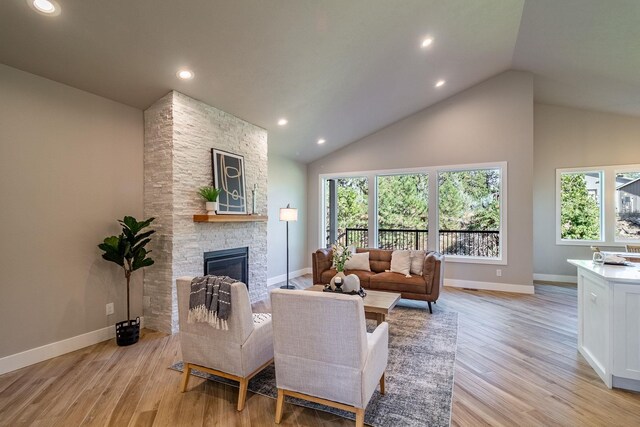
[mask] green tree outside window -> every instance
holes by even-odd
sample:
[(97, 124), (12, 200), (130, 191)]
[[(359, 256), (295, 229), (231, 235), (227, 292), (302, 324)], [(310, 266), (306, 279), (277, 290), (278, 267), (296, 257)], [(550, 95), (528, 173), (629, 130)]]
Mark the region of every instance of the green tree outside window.
[(587, 187), (586, 173), (561, 173), (561, 238), (569, 240), (599, 240), (601, 237), (600, 222), (600, 207), (597, 195), (590, 194)]

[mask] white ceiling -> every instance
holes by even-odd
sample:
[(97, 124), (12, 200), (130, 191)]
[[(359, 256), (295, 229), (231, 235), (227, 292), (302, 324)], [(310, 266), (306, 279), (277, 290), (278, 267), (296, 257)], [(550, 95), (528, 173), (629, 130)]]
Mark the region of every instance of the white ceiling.
[[(509, 68), (534, 71), (538, 101), (640, 115), (640, 1), (634, 0), (468, 0), (269, 0), (102, 0), (57, 0), (62, 7), (60, 16), (48, 17), (35, 13), (24, 0), (3, 0), (0, 5), (0, 62), (78, 88), (143, 109), (173, 88), (269, 130), (269, 150), (309, 162)], [(181, 66), (191, 68), (197, 76), (191, 81), (179, 81), (174, 74)], [(428, 50), (420, 49), (420, 41), (429, 34), (436, 40)], [(286, 128), (275, 125), (280, 116), (290, 120)], [(432, 85), (442, 77), (448, 84), (436, 90)], [(323, 146), (315, 144), (320, 136), (328, 141)]]

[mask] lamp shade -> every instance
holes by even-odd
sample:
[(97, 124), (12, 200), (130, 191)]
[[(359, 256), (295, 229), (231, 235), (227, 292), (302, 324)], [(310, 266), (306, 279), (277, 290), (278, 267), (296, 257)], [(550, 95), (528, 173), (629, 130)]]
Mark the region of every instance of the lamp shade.
[(288, 206), (285, 208), (280, 208), (280, 221), (297, 221), (298, 217), (298, 209), (296, 208), (292, 208)]

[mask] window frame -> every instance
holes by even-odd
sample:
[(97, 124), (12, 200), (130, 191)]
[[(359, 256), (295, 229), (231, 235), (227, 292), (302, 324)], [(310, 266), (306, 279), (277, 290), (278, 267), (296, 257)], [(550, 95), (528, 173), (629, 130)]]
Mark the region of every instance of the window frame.
[[(400, 171), (396, 170), (392, 173), (380, 172), (374, 174), (375, 181), (374, 179), (375, 186), (374, 190), (375, 194), (375, 210), (374, 227), (372, 230), (375, 236), (373, 240), (377, 249), (380, 245), (378, 240), (379, 236), (378, 205), (378, 186), (380, 177), (384, 177), (406, 175), (413, 175), (422, 174), (427, 176), (427, 233), (430, 234), (429, 227), (431, 216), (431, 205), (430, 201), (431, 195), (431, 176), (429, 172), (412, 170), (409, 172), (406, 170)], [(427, 247), (430, 243), (429, 237), (427, 237)], [(370, 236), (370, 243), (372, 240)]]
[(614, 225), (613, 232), (613, 243), (623, 246), (627, 244), (635, 244), (640, 243), (640, 239), (624, 239), (618, 238), (617, 231), (617, 223), (616, 200), (616, 178), (619, 173), (634, 172), (640, 172), (640, 164), (636, 164), (632, 165), (620, 165), (612, 167), (613, 179), (613, 189), (612, 196), (613, 200), (612, 204), (613, 214), (613, 221)]
[[(372, 221), (371, 214), (372, 210), (371, 203), (371, 195), (372, 191), (370, 187), (371, 177), (369, 172), (350, 172), (346, 173), (319, 174), (319, 194), (320, 198), (319, 209), (320, 216), (318, 242), (320, 242), (319, 248), (325, 248), (324, 243), (326, 240), (326, 232), (327, 228), (326, 217), (326, 202), (325, 181), (330, 179), (351, 178), (366, 178), (369, 192), (368, 195), (368, 230), (371, 230)], [(372, 236), (369, 236), (369, 244), (372, 245)], [(377, 248), (377, 234), (375, 237), (375, 244)], [(377, 191), (374, 190), (375, 193), (377, 198)]]
[[(615, 197), (616, 197), (616, 176), (618, 173), (633, 172), (640, 172), (640, 164), (627, 164), (625, 165), (591, 166), (585, 167), (560, 168), (556, 169), (556, 182), (555, 195), (556, 201), (555, 224), (556, 245), (571, 246), (589, 246), (598, 244), (602, 246), (620, 248), (624, 248), (625, 244), (634, 243), (640, 243), (640, 239), (621, 239), (617, 237), (616, 228), (617, 221)], [(601, 218), (601, 240), (595, 241), (560, 239), (560, 204), (561, 200), (560, 193), (560, 172), (601, 172), (602, 180), (600, 196), (602, 217)]]
[(507, 251), (507, 214), (508, 210), (507, 171), (507, 162), (499, 162), (497, 163), (489, 163), (441, 167), (437, 168), (436, 183), (436, 209), (437, 241), (439, 249), (440, 234), (439, 183), (439, 174), (442, 172), (460, 172), (477, 170), (498, 169), (500, 172), (500, 219), (499, 242), (499, 257), (478, 257), (470, 256), (445, 254), (446, 259), (462, 263), (488, 264), (495, 265), (507, 265), (508, 252)]
[[(457, 172), (469, 170), (496, 169), (500, 170), (500, 214), (499, 257), (495, 258), (458, 255), (446, 255), (446, 261), (461, 263), (500, 265), (508, 265), (508, 162), (504, 161), (482, 163), (421, 167), (326, 173), (318, 174), (319, 208), (318, 244), (322, 244), (326, 230), (325, 209), (325, 180), (352, 177), (366, 177), (369, 186), (368, 217), (369, 243), (371, 247), (378, 247), (377, 188), (377, 176), (424, 173), (428, 175), (428, 222), (429, 226), (428, 241), (428, 247), (440, 249), (439, 212), (439, 183), (438, 177), (440, 172)], [(432, 232), (432, 223), (436, 229)], [(370, 183), (374, 183), (373, 188)]]
[[(556, 184), (555, 189), (556, 195), (555, 229), (556, 245), (583, 246), (591, 246), (595, 244), (601, 244), (606, 242), (606, 211), (605, 200), (607, 180), (604, 168), (598, 167), (593, 168), (560, 168), (556, 169)], [(598, 196), (600, 211), (600, 239), (594, 240), (563, 239), (561, 232), (561, 181), (562, 174), (566, 174), (570, 174), (583, 173), (581, 174), (596, 173), (600, 174), (600, 190)]]

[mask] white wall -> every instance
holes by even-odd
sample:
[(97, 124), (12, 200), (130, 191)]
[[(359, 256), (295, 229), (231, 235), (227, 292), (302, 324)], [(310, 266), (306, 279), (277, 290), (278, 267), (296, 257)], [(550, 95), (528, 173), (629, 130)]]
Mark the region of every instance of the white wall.
[(640, 118), (551, 105), (535, 104), (534, 112), (534, 270), (536, 274), (576, 276), (576, 268), (567, 264), (566, 260), (570, 258), (591, 258), (589, 246), (556, 245), (555, 232), (555, 172), (557, 168), (600, 166), (640, 163)]
[(271, 153), (269, 153), (268, 160), (268, 251), (268, 276), (271, 282), (284, 280), (283, 276), (286, 275), (286, 232), (285, 223), (279, 221), (279, 208), (289, 205), (298, 209), (298, 222), (289, 222), (289, 233), (290, 273), (310, 267), (311, 263), (311, 256), (307, 249), (307, 225), (309, 220), (307, 210), (307, 166), (294, 160)]
[[(531, 73), (508, 71), (492, 78), (448, 99), (404, 119), (308, 165), (308, 197), (309, 215), (308, 232), (309, 252), (319, 248), (319, 174), (344, 172), (505, 161), (508, 163), (508, 266), (468, 264), (447, 262), (445, 274), (447, 278), (530, 286), (532, 282), (532, 209), (533, 129), (533, 79)], [(502, 277), (496, 277), (496, 268), (502, 268)]]
[[(105, 237), (120, 231), (116, 219), (129, 215), (140, 217), (142, 213), (143, 165), (143, 122), (142, 111), (30, 74), (0, 64), (0, 198), (2, 202), (0, 232), (0, 357), (104, 328), (126, 318), (126, 288), (123, 274), (117, 266), (103, 260), (96, 245)], [(142, 273), (136, 272), (132, 289), (132, 316), (141, 315)], [(115, 315), (106, 316), (104, 305), (109, 302), (115, 302)]]

